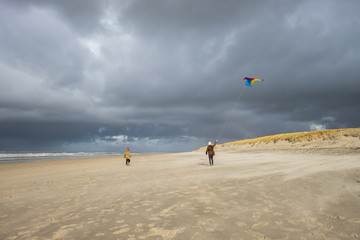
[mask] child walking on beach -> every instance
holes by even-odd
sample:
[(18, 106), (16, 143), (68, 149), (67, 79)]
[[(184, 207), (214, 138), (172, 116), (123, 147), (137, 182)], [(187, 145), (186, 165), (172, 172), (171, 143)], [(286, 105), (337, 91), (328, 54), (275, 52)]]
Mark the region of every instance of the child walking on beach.
[(124, 152), (124, 157), (126, 160), (126, 165), (130, 165), (131, 154), (129, 150), (129, 147), (127, 147), (125, 154)]

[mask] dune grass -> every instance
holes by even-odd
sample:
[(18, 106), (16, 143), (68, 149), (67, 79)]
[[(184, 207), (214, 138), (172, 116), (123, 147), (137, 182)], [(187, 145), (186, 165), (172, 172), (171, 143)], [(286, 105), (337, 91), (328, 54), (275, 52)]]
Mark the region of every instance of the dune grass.
[[(303, 142), (307, 141), (322, 140), (327, 140), (336, 139), (342, 136), (360, 137), (360, 128), (349, 128), (345, 129), (339, 129), (323, 130), (319, 130), (308, 132), (300, 132), (281, 134), (266, 136), (252, 139), (248, 139), (231, 142), (221, 144), (220, 146), (238, 145), (245, 144), (251, 144), (253, 145), (259, 143), (275, 143), (279, 141), (286, 141), (290, 143)], [(207, 148), (203, 147), (198, 150), (200, 150)]]

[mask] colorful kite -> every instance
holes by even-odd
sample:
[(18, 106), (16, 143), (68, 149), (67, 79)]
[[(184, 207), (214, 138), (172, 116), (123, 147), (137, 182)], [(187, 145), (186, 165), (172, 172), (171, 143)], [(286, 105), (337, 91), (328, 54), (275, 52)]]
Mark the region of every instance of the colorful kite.
[(252, 87), (253, 82), (256, 81), (263, 81), (263, 79), (250, 78), (246, 77), (244, 79), (246, 87), (247, 86)]

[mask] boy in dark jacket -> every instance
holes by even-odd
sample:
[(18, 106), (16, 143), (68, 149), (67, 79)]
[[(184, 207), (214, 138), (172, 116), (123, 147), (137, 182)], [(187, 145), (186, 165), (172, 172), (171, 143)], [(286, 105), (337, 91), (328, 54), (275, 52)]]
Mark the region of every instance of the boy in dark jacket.
[(209, 162), (210, 166), (213, 165), (213, 157), (215, 154), (214, 147), (215, 147), (217, 143), (217, 139), (214, 144), (211, 144), (211, 142), (209, 142), (206, 150), (205, 154), (207, 154), (209, 158)]

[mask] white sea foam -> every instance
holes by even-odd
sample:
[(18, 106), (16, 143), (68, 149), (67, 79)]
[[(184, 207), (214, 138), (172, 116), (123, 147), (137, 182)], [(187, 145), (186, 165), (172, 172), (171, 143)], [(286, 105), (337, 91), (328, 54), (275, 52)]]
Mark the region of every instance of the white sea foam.
[(124, 153), (114, 152), (0, 152), (0, 163), (23, 162), (24, 162), (51, 160), (71, 159), (80, 158), (88, 158), (101, 157), (122, 156), (123, 154)]

